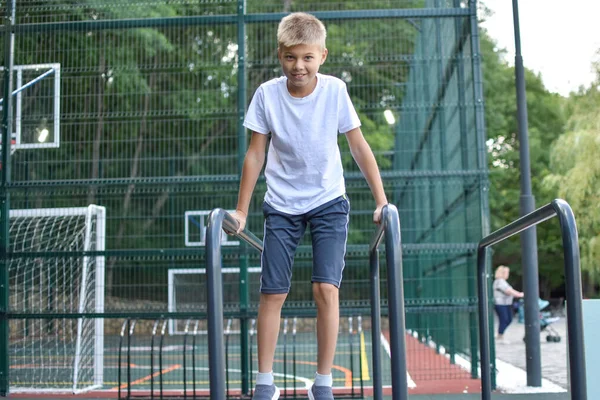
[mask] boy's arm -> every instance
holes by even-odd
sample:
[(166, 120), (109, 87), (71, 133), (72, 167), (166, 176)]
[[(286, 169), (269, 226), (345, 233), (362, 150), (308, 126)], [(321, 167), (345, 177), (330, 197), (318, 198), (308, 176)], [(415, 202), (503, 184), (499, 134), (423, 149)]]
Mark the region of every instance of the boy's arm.
[(381, 217), (381, 210), (388, 202), (385, 194), (381, 177), (374, 155), (369, 145), (365, 139), (360, 128), (358, 127), (351, 130), (345, 134), (348, 141), (351, 153), (353, 157), (366, 179), (374, 197), (376, 204), (376, 209), (373, 216), (373, 221), (379, 224)]
[(238, 233), (244, 229), (246, 224), (246, 220), (251, 199), (254, 189), (265, 160), (265, 151), (267, 140), (267, 135), (257, 133), (253, 132), (249, 146), (244, 160), (236, 210), (232, 215), (239, 223)]

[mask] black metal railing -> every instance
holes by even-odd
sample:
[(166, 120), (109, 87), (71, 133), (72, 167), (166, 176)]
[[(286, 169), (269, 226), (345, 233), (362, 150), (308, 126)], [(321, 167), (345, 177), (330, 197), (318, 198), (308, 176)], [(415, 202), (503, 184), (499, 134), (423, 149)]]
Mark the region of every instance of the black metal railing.
[[(389, 204), (383, 208), (381, 222), (373, 236), (370, 245), (371, 289), (373, 372), (374, 400), (382, 400), (382, 381), (380, 347), (381, 315), (380, 310), (378, 247), (385, 235), (386, 260), (388, 267), (388, 294), (392, 375), (392, 400), (408, 400), (404, 311), (404, 303), (402, 273), (402, 256), (399, 215), (396, 206)], [(221, 229), (231, 234), (237, 230), (237, 221), (223, 209), (217, 208), (212, 211), (208, 218), (206, 236), (207, 307), (210, 396), (212, 400), (225, 400), (227, 395), (225, 378), (226, 373), (224, 347), (223, 316), (223, 299), (221, 269)], [(235, 235), (259, 251), (263, 250), (262, 242), (247, 230)]]
[(559, 219), (563, 243), (566, 285), (568, 343), (570, 374), (571, 400), (587, 400), (586, 371), (584, 349), (584, 340), (582, 314), (582, 297), (580, 259), (577, 230), (574, 215), (568, 203), (561, 199), (557, 199), (548, 204), (496, 231), (485, 237), (479, 242), (477, 259), (478, 269), (479, 329), (481, 353), (481, 368), (482, 400), (491, 400), (491, 369), (488, 292), (487, 248), (508, 238), (530, 227), (538, 224), (555, 216)]

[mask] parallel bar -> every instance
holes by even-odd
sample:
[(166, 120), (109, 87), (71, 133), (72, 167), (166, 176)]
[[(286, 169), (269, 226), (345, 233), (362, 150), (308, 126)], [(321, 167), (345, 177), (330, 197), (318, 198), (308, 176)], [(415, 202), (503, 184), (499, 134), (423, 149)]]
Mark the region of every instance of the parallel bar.
[(390, 330), (391, 364), (392, 400), (408, 400), (408, 388), (406, 359), (405, 322), (402, 254), (399, 217), (397, 208), (391, 204), (384, 208), (385, 229), (385, 237), (388, 283), (389, 331)]
[(567, 317), (569, 345), (569, 355), (571, 399), (587, 400), (587, 387), (584, 334), (583, 326), (582, 285), (580, 267), (580, 258), (577, 227), (572, 209), (564, 200), (555, 199), (552, 204), (560, 222), (564, 253), (567, 303)]
[(210, 398), (216, 400), (226, 400), (225, 359), (223, 335), (223, 285), (221, 273), (221, 234), (226, 212), (217, 208), (209, 214), (206, 230), (206, 259), (207, 281), (207, 308), (209, 368), (209, 378)]
[[(113, 29), (153, 28), (174, 26), (181, 27), (214, 24), (224, 25), (237, 23), (238, 17), (235, 13), (226, 15), (211, 15), (184, 17), (158, 18), (145, 18), (114, 20), (67, 21), (48, 23), (18, 24), (9, 29), (16, 33), (30, 33), (60, 31), (95, 31)], [(469, 15), (469, 9), (455, 8), (440, 9), (430, 8), (421, 9), (397, 9), (326, 11), (312, 13), (321, 20), (342, 19), (367, 19), (390, 18), (449, 18)], [(287, 13), (258, 13), (245, 15), (244, 23), (279, 22)], [(0, 34), (4, 33), (8, 28), (0, 28)]]
[[(397, 208), (389, 203), (383, 208), (381, 222), (373, 235), (369, 245), (370, 261), (372, 329), (372, 345), (374, 400), (383, 400), (381, 364), (381, 313), (378, 249), (385, 232), (386, 240), (386, 259), (388, 267), (390, 337), (392, 353), (392, 400), (408, 400), (404, 312), (404, 303), (402, 273), (402, 249), (400, 237), (400, 226)], [(209, 213), (206, 237), (206, 262), (208, 293), (207, 304), (210, 393), (211, 399), (222, 400), (226, 399), (225, 368), (225, 359), (223, 339), (223, 301), (221, 269), (221, 229), (234, 233), (238, 223), (224, 210), (218, 208)], [(236, 235), (258, 250), (262, 251), (262, 242), (246, 230)]]
[[(209, 214), (206, 230), (206, 246), (207, 296), (207, 310), (208, 332), (210, 392), (211, 399), (222, 400), (226, 399), (225, 366), (225, 358), (223, 338), (223, 295), (221, 269), (221, 230), (234, 234), (238, 227), (237, 221), (223, 209), (216, 208)], [(263, 250), (263, 243), (247, 229), (235, 235), (259, 251)]]
[[(381, 316), (380, 286), (380, 273), (378, 247), (381, 242), (384, 233), (385, 223), (380, 223), (372, 237), (369, 247), (370, 269), (370, 289), (371, 311), (371, 326), (372, 348), (372, 366), (373, 400), (383, 400), (382, 386), (381, 351), (381, 338), (380, 340), (381, 325), (380, 314)], [(383, 218), (383, 209), (382, 212), (382, 221), (386, 221)]]
[[(370, 252), (370, 284), (371, 304), (372, 362), (373, 400), (383, 400), (382, 383), (381, 350), (381, 340), (380, 336), (381, 328), (381, 324), (380, 317), (381, 313), (380, 306), (380, 289), (379, 285), (380, 281), (379, 268), (379, 255), (376, 247)], [(378, 233), (383, 231), (382, 223), (375, 236), (379, 236), (377, 243), (381, 242), (381, 235)]]
[(383, 400), (382, 386), (381, 355), (380, 289), (378, 247), (385, 233), (386, 258), (388, 270), (388, 293), (389, 315), (392, 374), (392, 400), (408, 400), (408, 389), (406, 359), (405, 326), (405, 319), (402, 267), (402, 251), (400, 235), (400, 223), (397, 209), (393, 204), (389, 204), (383, 208), (381, 222), (373, 235), (369, 246), (370, 250), (370, 269), (372, 337), (373, 381), (373, 400)]
[(538, 224), (556, 215), (559, 219), (564, 250), (566, 286), (567, 292), (567, 318), (569, 341), (569, 372), (571, 387), (571, 400), (587, 400), (587, 391), (584, 337), (582, 315), (582, 297), (580, 263), (578, 236), (574, 215), (568, 203), (561, 199), (556, 199), (551, 203), (522, 217), (516, 221), (482, 239), (479, 246), (477, 263), (478, 267), (479, 329), (481, 352), (481, 362), (482, 400), (491, 400), (491, 366), (489, 328), (489, 307), (488, 300), (487, 248), (508, 238), (530, 227)]
[(491, 382), (491, 368), (492, 370), (490, 351), (490, 339), (489, 332), (490, 326), (488, 316), (488, 284), (487, 286), (488, 277), (486, 265), (487, 261), (487, 247), (483, 246), (478, 250), (477, 263), (478, 268), (477, 279), (477, 290), (479, 301), (479, 329), (480, 351), (481, 384), (482, 396), (482, 400), (491, 400), (492, 385)]
[(556, 212), (552, 204), (552, 203), (544, 206), (516, 220), (502, 228), (496, 231), (491, 233), (482, 239), (479, 243), (479, 247), (488, 247), (498, 243), (516, 234), (521, 232), (531, 226), (536, 225), (555, 216)]

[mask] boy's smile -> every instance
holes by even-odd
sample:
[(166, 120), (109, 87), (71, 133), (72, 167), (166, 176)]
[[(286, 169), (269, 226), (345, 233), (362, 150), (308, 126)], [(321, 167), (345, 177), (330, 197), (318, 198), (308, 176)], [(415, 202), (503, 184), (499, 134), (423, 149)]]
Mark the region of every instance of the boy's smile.
[(320, 65), (324, 62), (327, 56), (327, 50), (318, 45), (311, 45), (301, 44), (296, 46), (286, 47), (281, 47), (278, 51), (278, 57), (283, 70), (284, 75), (288, 78), (288, 90), (291, 95), (295, 97), (304, 97), (310, 94), (316, 86), (316, 74), (318, 73)]

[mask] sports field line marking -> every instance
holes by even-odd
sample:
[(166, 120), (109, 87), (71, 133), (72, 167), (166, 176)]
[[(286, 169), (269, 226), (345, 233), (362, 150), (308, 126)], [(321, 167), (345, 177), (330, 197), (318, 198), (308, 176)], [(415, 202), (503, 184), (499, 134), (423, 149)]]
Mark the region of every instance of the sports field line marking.
[[(308, 378), (300, 376), (295, 376), (290, 374), (286, 374), (274, 372), (273, 373), (274, 376), (296, 380), (304, 383), (306, 390), (312, 386), (312, 380)], [(167, 373), (172, 371), (181, 367), (182, 366), (178, 364), (176, 364), (162, 371), (158, 371), (151, 376), (155, 377), (162, 373)], [(131, 386), (132, 385), (141, 383), (150, 379), (152, 377), (149, 375), (145, 377), (132, 382)], [(236, 372), (241, 373), (242, 369), (230, 368), (229, 367), (228, 372)], [(205, 371), (209, 371), (209, 367), (195, 367), (196, 370)], [(197, 384), (209, 384), (209, 381), (196, 381)], [(149, 368), (149, 366), (136, 366), (136, 368), (140, 368), (145, 369)], [(174, 382), (170, 381), (169, 384), (177, 383), (182, 384), (184, 383), (181, 381)], [(127, 388), (127, 383), (121, 385), (121, 389)], [(234, 380), (229, 383), (241, 383), (241, 381), (237, 381)], [(118, 390), (118, 386), (109, 389), (112, 390)], [(105, 382), (106, 385), (110, 382)]]
[[(129, 384), (128, 383), (122, 384), (120, 388), (123, 389), (128, 388), (126, 387), (131, 386), (139, 384), (149, 380), (162, 374), (166, 374), (167, 373), (175, 370), (181, 368), (181, 364), (176, 364), (160, 371), (158, 371), (145, 377), (138, 379), (134, 381)], [(112, 388), (114, 390), (118, 390), (119, 386)]]
[[(381, 340), (382, 346), (383, 346), (386, 352), (390, 358), (391, 360), (391, 354), (390, 345), (383, 333), (380, 334)], [(412, 379), (407, 370), (407, 380), (408, 388), (416, 388), (417, 386), (415, 382)]]
[(360, 336), (360, 358), (362, 373), (362, 380), (365, 381), (369, 381), (371, 380), (369, 372), (369, 366), (366, 349), (366, 344), (365, 339), (364, 332), (361, 331)]
[[(105, 393), (114, 393), (117, 389), (99, 389), (88, 393), (98, 394)], [(383, 385), (382, 388), (385, 396), (391, 396), (392, 392), (392, 385)], [(210, 394), (210, 388), (203, 388), (201, 389), (197, 389), (196, 393), (201, 396), (206, 396)], [(349, 388), (341, 387), (333, 387), (333, 393), (348, 393)], [(365, 394), (368, 396), (372, 395), (374, 388), (373, 386), (364, 386), (363, 389)], [(148, 389), (139, 389), (135, 388), (131, 390), (131, 394), (148, 393)], [(170, 393), (177, 393), (182, 394), (184, 393), (182, 389), (166, 389), (165, 392)], [(72, 394), (70, 390), (57, 390), (56, 393), (63, 393)], [(300, 392), (305, 394), (308, 388), (297, 388)], [(233, 389), (230, 391), (239, 393), (239, 389)], [(293, 388), (288, 388), (286, 392), (291, 393)], [(308, 380), (312, 384), (312, 380)]]
[[(340, 371), (344, 373), (345, 375), (345, 387), (352, 387), (353, 383), (352, 376), (352, 371), (344, 367), (342, 367), (338, 365), (332, 365), (332, 369), (335, 369)], [(302, 361), (296, 360), (295, 362), (298, 364), (310, 365), (317, 366), (317, 362), (307, 361)], [(283, 360), (280, 360), (276, 359), (275, 362), (283, 362)]]

